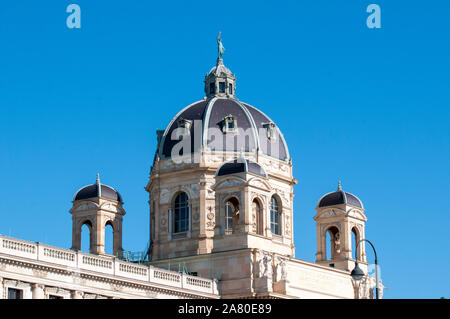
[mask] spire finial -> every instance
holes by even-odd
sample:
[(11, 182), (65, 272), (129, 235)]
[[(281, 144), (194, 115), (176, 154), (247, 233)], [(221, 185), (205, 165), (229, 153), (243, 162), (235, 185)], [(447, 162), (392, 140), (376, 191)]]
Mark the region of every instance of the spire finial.
[(97, 173), (97, 177), (96, 181), (98, 196), (100, 197), (102, 196), (101, 189), (102, 188), (101, 185), (99, 174), (100, 173)]
[(341, 182), (339, 179), (338, 184), (338, 189), (336, 190), (341, 191), (342, 189)]

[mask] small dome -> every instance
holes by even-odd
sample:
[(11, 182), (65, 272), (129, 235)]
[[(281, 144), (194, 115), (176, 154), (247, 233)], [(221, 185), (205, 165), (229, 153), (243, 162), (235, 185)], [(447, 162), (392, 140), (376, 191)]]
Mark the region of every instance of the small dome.
[(73, 199), (75, 201), (79, 200), (83, 200), (91, 198), (100, 197), (108, 199), (117, 201), (123, 203), (122, 198), (118, 191), (111, 187), (106, 185), (101, 184), (99, 177), (97, 174), (97, 180), (95, 184), (85, 186), (76, 192)]
[(267, 174), (264, 169), (261, 165), (257, 163), (243, 158), (241, 158), (234, 160), (230, 161), (223, 164), (217, 169), (216, 176), (222, 176), (227, 175), (244, 172), (248, 172), (262, 177), (267, 178)]
[(363, 208), (363, 205), (359, 198), (354, 195), (350, 193), (344, 192), (342, 189), (341, 184), (339, 181), (337, 191), (329, 193), (323, 196), (318, 202), (317, 207), (324, 207), (342, 204), (345, 204), (357, 207), (359, 208)]
[(223, 64), (223, 60), (218, 58), (217, 65), (212, 68), (209, 72), (207, 76), (213, 75), (217, 76), (223, 74), (233, 76), (232, 72)]

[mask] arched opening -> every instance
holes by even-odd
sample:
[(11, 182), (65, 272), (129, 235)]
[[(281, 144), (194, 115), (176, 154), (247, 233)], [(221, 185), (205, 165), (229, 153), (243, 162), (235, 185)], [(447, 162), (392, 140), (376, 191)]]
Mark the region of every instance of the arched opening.
[(340, 234), (338, 228), (334, 226), (331, 227), (326, 230), (326, 256), (327, 260), (329, 255), (330, 256), (330, 260), (332, 260), (336, 258), (340, 255), (341, 249), (341, 243)]
[[(360, 260), (361, 256), (360, 257), (360, 252), (358, 251), (355, 252), (357, 243), (360, 241), (358, 230), (356, 227), (353, 227), (351, 231), (352, 239), (351, 243), (352, 247), (352, 258), (355, 258), (355, 253), (356, 255), (356, 259), (359, 260)], [(360, 247), (357, 249), (360, 250)]]
[(263, 214), (261, 206), (258, 200), (256, 199), (255, 198), (252, 204), (252, 214), (255, 219), (256, 228), (255, 230), (258, 235), (264, 235), (263, 222)]
[(271, 201), (270, 212), (271, 230), (272, 234), (281, 235), (280, 214), (280, 207), (279, 202), (275, 196), (272, 196)]
[(225, 204), (225, 230), (227, 234), (228, 234), (232, 233), (235, 228), (239, 223), (239, 202), (235, 197), (231, 197), (233, 198), (228, 199)]
[(82, 224), (81, 229), (81, 235), (80, 233), (81, 239), (81, 246), (80, 248), (82, 252), (87, 253), (91, 253), (93, 248), (92, 246), (93, 242), (92, 223), (88, 220)]
[(178, 194), (175, 198), (174, 202), (173, 217), (173, 232), (176, 233), (187, 232), (189, 229), (189, 208), (188, 197), (186, 193), (183, 192)]
[(107, 254), (113, 255), (114, 253), (114, 229), (111, 221), (107, 221), (105, 225), (105, 241), (104, 252)]

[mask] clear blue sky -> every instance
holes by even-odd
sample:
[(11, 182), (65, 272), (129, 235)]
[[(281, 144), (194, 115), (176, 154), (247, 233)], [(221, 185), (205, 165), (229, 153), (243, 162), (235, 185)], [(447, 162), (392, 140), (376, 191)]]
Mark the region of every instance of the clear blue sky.
[[(366, 235), (378, 249), (386, 298), (429, 298), (450, 297), (449, 201), (450, 161), (450, 55), (448, 14), (450, 5), (449, 1), (373, 1), (382, 7), (382, 28), (378, 30), (366, 28), (366, 7), (371, 1), (200, 1), (20, 1), (4, 0), (0, 8), (0, 233), (68, 248), (71, 244), (71, 199), (76, 190), (95, 181), (96, 173), (100, 171), (103, 182), (117, 188), (123, 196), (127, 213), (124, 222), (124, 248), (132, 250), (143, 250), (148, 240), (148, 196), (144, 189), (154, 155), (157, 129), (163, 129), (180, 108), (203, 98), (203, 77), (216, 62), (216, 34), (222, 30), (225, 63), (237, 76), (237, 94), (240, 99), (258, 107), (275, 121), (286, 137), (299, 183), (295, 188), (294, 216), (296, 257), (313, 262), (316, 250), (315, 205), (323, 194), (334, 190), (340, 178), (344, 189), (359, 196), (365, 205), (367, 217)], [(82, 11), (82, 28), (78, 30), (66, 28), (66, 5), (78, 3)]]

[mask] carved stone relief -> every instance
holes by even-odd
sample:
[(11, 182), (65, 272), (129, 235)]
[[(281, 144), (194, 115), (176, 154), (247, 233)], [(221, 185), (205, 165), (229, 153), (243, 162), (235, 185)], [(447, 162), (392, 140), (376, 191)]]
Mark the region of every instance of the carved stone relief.
[(213, 206), (208, 206), (207, 220), (206, 224), (207, 228), (207, 230), (213, 230), (215, 226), (215, 215)]
[(187, 193), (190, 200), (193, 199), (198, 199), (200, 195), (200, 187), (198, 183), (192, 183), (194, 184), (183, 185), (179, 185), (166, 188), (162, 188), (160, 191), (160, 204), (168, 204), (170, 201), (173, 195), (178, 191), (183, 191)]
[(287, 214), (285, 216), (285, 233), (286, 235), (290, 235), (291, 233), (291, 227), (290, 216), (291, 215)]

